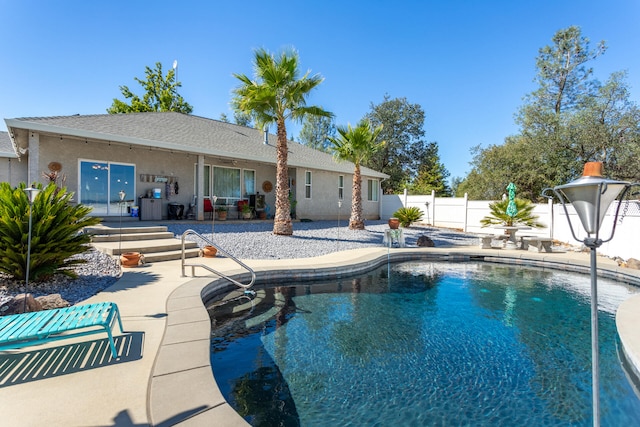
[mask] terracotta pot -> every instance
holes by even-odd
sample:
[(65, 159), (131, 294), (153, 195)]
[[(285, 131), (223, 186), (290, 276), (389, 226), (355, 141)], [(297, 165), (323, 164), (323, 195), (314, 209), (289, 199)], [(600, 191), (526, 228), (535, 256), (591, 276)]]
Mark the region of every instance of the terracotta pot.
[(266, 211), (262, 210), (263, 211), (258, 211), (258, 218), (264, 220), (262, 219), (266, 219)]
[(214, 246), (210, 246), (208, 245), (204, 247), (202, 251), (203, 256), (206, 257), (211, 258), (216, 257), (217, 251), (217, 250)]
[(128, 268), (131, 267), (135, 267), (139, 265), (140, 263), (141, 258), (141, 254), (138, 252), (126, 252), (122, 254), (121, 253), (120, 259), (121, 265)]
[(225, 221), (227, 218), (227, 212), (225, 211), (221, 211), (217, 213), (218, 215), (218, 220), (223, 221)]
[(391, 218), (388, 220), (388, 224), (390, 229), (398, 229), (400, 225), (400, 222), (398, 218)]

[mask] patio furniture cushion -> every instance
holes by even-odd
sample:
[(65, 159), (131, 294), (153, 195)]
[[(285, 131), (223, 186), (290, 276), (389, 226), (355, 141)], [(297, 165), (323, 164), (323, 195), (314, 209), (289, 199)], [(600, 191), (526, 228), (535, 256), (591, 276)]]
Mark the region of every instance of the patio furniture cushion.
[(0, 317), (0, 350), (20, 348), (36, 344), (103, 332), (107, 333), (112, 354), (114, 358), (119, 358), (112, 335), (113, 324), (117, 321), (121, 332), (123, 332), (122, 324), (117, 304), (110, 302), (73, 306), (64, 308), (17, 314)]

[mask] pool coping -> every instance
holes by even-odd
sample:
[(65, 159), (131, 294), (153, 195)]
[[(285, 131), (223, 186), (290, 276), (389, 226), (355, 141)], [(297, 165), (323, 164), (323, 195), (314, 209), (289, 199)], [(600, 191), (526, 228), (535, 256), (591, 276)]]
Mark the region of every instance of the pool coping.
[[(188, 426), (211, 425), (235, 427), (249, 425), (225, 400), (217, 385), (210, 362), (210, 321), (204, 303), (231, 288), (225, 281), (208, 276), (195, 276), (174, 290), (169, 296), (166, 303), (167, 317), (164, 334), (154, 362), (148, 388), (147, 411), (151, 425), (177, 425)], [(589, 274), (591, 263), (587, 252), (539, 253), (514, 250), (477, 249), (470, 247), (448, 247), (444, 248), (369, 248), (333, 253), (319, 257), (291, 260), (245, 260), (255, 271), (257, 281), (275, 281), (285, 279), (331, 279), (370, 270), (389, 261), (395, 262), (421, 259), (452, 262), (475, 261), (547, 268)], [(634, 332), (634, 326), (640, 324), (640, 294), (621, 303), (616, 316), (616, 324), (621, 343), (622, 352), (636, 381), (640, 378), (640, 334)], [(640, 286), (640, 271), (621, 267), (608, 258), (598, 257), (598, 276)], [(218, 270), (240, 281), (248, 279), (248, 275), (229, 262), (218, 258), (207, 262), (215, 262)], [(207, 273), (202, 269), (197, 272)]]

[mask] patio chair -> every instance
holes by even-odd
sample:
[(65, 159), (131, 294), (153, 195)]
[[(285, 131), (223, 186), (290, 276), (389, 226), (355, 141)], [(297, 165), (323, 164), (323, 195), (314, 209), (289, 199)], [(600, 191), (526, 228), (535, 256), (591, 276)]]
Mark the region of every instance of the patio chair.
[(211, 215), (211, 219), (213, 218), (214, 212), (214, 208), (210, 199), (209, 198), (205, 198), (204, 200), (203, 209), (205, 214), (208, 213), (212, 214)]

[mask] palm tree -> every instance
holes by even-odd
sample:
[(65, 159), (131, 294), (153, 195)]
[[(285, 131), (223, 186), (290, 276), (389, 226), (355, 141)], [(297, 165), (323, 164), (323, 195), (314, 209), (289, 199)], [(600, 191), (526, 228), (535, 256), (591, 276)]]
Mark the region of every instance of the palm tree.
[(284, 51), (277, 57), (263, 49), (255, 50), (254, 66), (254, 81), (243, 74), (233, 74), (242, 82), (233, 92), (232, 106), (236, 111), (250, 115), (261, 130), (267, 125), (275, 122), (277, 127), (276, 201), (273, 233), (279, 235), (293, 235), (293, 230), (290, 212), (289, 192), (287, 134), (285, 123), (286, 119), (302, 120), (305, 115), (332, 117), (333, 115), (319, 107), (306, 105), (306, 99), (312, 89), (318, 86), (325, 79), (318, 74), (310, 76), (308, 71), (300, 79), (298, 67), (299, 57), (296, 51)]
[(362, 179), (360, 169), (361, 163), (367, 160), (385, 145), (384, 141), (378, 143), (376, 140), (382, 130), (383, 126), (381, 125), (374, 129), (369, 120), (361, 120), (354, 129), (349, 124), (347, 127), (339, 126), (336, 129), (339, 137), (330, 137), (331, 147), (334, 153), (335, 158), (342, 161), (349, 161), (355, 164), (352, 189), (352, 203), (351, 214), (349, 224), (349, 229), (364, 229), (364, 220), (362, 212)]
[(511, 226), (527, 226), (537, 228), (545, 228), (544, 224), (538, 222), (538, 216), (532, 213), (535, 207), (529, 200), (517, 198), (514, 200), (517, 212), (513, 217), (506, 212), (510, 201), (506, 198), (499, 201), (493, 202), (489, 204), (490, 211), (490, 215), (486, 216), (480, 220), (482, 227), (486, 227), (494, 225)]

